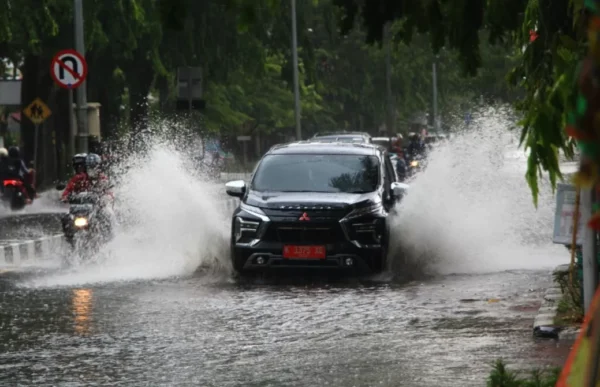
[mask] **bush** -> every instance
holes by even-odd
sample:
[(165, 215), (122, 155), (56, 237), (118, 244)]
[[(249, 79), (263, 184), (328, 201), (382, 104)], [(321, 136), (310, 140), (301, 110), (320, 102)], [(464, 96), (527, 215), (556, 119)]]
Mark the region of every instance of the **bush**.
[(581, 282), (576, 274), (573, 275), (573, 283), (569, 284), (569, 271), (557, 271), (553, 274), (554, 280), (560, 287), (563, 297), (558, 303), (557, 308), (557, 314), (555, 318), (555, 324), (563, 326), (568, 325), (579, 324), (583, 322), (584, 313), (582, 296), (581, 291)]
[(529, 377), (525, 378), (521, 378), (518, 373), (508, 370), (502, 360), (497, 360), (488, 378), (487, 383), (487, 387), (554, 387), (556, 384), (560, 375), (560, 369), (556, 368), (545, 371), (537, 370), (530, 372)]

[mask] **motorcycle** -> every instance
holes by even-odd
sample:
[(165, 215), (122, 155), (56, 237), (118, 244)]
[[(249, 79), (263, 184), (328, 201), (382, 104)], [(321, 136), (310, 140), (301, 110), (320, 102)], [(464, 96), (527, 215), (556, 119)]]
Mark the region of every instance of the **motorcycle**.
[(412, 157), (407, 157), (407, 177), (413, 177), (418, 173), (424, 170), (424, 169), (426, 165), (426, 160), (424, 156), (422, 155), (415, 155)]
[(19, 180), (13, 179), (7, 179), (2, 182), (2, 201), (7, 205), (14, 211), (23, 209), (27, 203), (28, 195), (25, 187), (23, 182)]
[[(113, 226), (111, 217), (107, 214), (105, 206), (101, 197), (97, 194), (89, 192), (81, 192), (70, 196), (68, 200), (69, 207), (69, 211), (62, 219), (62, 227), (66, 242), (71, 246), (72, 250), (82, 252), (83, 258), (89, 258), (113, 237)], [(62, 190), (64, 186), (58, 186), (57, 189)]]

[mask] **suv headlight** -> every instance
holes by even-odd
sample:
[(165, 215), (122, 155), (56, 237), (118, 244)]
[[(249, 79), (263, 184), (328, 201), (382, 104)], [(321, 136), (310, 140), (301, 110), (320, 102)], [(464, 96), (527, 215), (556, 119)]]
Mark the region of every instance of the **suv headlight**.
[(249, 220), (240, 217), (236, 217), (234, 225), (234, 233), (236, 242), (242, 239), (255, 239), (260, 225), (260, 221)]
[(368, 215), (376, 215), (383, 214), (383, 207), (381, 203), (378, 203), (365, 207), (358, 208), (354, 210), (341, 221), (345, 221), (361, 217)]
[(240, 208), (243, 212), (234, 218), (234, 233), (235, 241), (246, 240), (249, 242), (260, 239), (264, 233), (270, 220), (260, 208), (241, 203), (240, 204)]
[(341, 220), (341, 225), (348, 240), (360, 247), (380, 244), (383, 233), (385, 230), (384, 209), (381, 203), (377, 203), (366, 207), (357, 208)]

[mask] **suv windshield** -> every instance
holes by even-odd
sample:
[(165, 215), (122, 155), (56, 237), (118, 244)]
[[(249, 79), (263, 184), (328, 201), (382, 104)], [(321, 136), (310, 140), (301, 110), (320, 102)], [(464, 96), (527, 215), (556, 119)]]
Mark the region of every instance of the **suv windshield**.
[(252, 189), (259, 191), (296, 192), (363, 193), (372, 192), (377, 189), (379, 182), (379, 162), (377, 156), (348, 155), (287, 154), (289, 155), (268, 155), (264, 157), (255, 174), (252, 184)]

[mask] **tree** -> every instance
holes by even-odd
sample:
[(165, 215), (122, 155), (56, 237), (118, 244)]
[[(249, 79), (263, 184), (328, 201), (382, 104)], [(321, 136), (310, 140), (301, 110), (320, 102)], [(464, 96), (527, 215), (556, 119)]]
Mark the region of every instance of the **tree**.
[(523, 114), (521, 143), (530, 150), (526, 179), (531, 189), (536, 205), (538, 192), (538, 178), (545, 169), (553, 186), (561, 175), (558, 163), (558, 150), (569, 156), (573, 156), (573, 142), (568, 139), (563, 130), (567, 114), (573, 106), (575, 94), (574, 78), (576, 63), (581, 56), (584, 36), (576, 27), (582, 10), (584, 0), (459, 0), (439, 1), (408, 0), (404, 1), (384, 0), (361, 2), (354, 0), (333, 0), (346, 11), (340, 22), (343, 32), (348, 32), (360, 17), (367, 32), (367, 42), (382, 42), (382, 29), (385, 23), (395, 20), (404, 20), (404, 26), (397, 36), (409, 43), (416, 29), (429, 33), (433, 50), (437, 53), (444, 45), (458, 52), (458, 58), (466, 75), (475, 75), (482, 64), (480, 33), (484, 28), (490, 32), (488, 40), (492, 44), (509, 40), (517, 50), (522, 50), (518, 57), (519, 63), (511, 73), (511, 82), (524, 88), (526, 94), (515, 106)]

